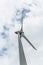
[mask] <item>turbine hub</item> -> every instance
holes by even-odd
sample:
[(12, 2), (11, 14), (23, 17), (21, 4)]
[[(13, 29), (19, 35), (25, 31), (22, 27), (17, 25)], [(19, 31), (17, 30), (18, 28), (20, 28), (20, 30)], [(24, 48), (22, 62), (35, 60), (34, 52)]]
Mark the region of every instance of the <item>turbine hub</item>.
[(14, 33), (18, 34), (19, 32), (20, 35), (24, 33), (23, 31), (17, 31)]

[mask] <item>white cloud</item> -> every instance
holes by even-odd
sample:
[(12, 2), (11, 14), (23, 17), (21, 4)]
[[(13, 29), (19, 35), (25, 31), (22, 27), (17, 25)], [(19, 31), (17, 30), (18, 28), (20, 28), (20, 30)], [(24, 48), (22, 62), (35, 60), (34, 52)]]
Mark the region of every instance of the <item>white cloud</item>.
[[(3, 65), (19, 65), (19, 61), (18, 48), (18, 43), (16, 35), (17, 37), (17, 35), (13, 33), (17, 30), (21, 30), (18, 28), (20, 28), (20, 24), (18, 23), (16, 23), (18, 22), (14, 20), (14, 22), (12, 22), (12, 18), (16, 17), (15, 16), (15, 11), (19, 8), (20, 9), (24, 7), (28, 7), (27, 3), (28, 4), (35, 3), (38, 5), (36, 6), (32, 4), (33, 6), (30, 7), (31, 11), (31, 14), (30, 12), (29, 17), (24, 20), (24, 31), (26, 35), (31, 41), (38, 50), (37, 51), (33, 50), (31, 46), (29, 44), (28, 46), (28, 42), (27, 44), (23, 38), (23, 45), (26, 58), (27, 62), (28, 65), (36, 65), (34, 64), (39, 65), (43, 65), (43, 1), (41, 0), (36, 0), (38, 1), (34, 0), (28, 0), (30, 1), (26, 0), (25, 1), (23, 0), (0, 0), (0, 33), (4, 31), (3, 26), (4, 24), (8, 24), (10, 29), (8, 32), (10, 32), (8, 34), (9, 38), (7, 38), (7, 40), (1, 38), (3, 37), (0, 37), (0, 48), (2, 48), (4, 46), (8, 45), (8, 49), (10, 49), (6, 52), (8, 52), (8, 56), (4, 56), (0, 57), (1, 59), (0, 60), (0, 64)], [(11, 24), (12, 26), (15, 22), (15, 27), (11, 27)]]

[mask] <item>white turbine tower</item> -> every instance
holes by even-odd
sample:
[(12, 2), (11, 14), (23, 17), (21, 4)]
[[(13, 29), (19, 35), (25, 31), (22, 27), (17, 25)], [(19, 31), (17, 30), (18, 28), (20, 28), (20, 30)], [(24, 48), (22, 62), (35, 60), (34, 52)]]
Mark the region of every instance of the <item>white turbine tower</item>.
[[(27, 65), (24, 53), (22, 44), (21, 39), (22, 37), (25, 38), (26, 41), (36, 50), (37, 50), (27, 38), (24, 34), (23, 29), (23, 20), (26, 16), (26, 12), (27, 13), (31, 11), (27, 9), (22, 9), (22, 11), (18, 10), (16, 14), (18, 16), (19, 16), (16, 20), (21, 22), (21, 30), (19, 31), (14, 32), (18, 35), (18, 37), (19, 49), (19, 53), (20, 65)], [(21, 18), (20, 16), (21, 14)]]

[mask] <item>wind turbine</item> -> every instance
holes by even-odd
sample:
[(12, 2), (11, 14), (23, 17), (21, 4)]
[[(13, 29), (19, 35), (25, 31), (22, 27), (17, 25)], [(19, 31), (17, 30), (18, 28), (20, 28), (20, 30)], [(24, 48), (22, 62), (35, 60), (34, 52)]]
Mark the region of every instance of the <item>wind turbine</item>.
[[(18, 35), (18, 43), (19, 43), (19, 59), (20, 59), (20, 65), (27, 65), (27, 63), (26, 63), (25, 55), (23, 50), (23, 46), (22, 45), (21, 39), (23, 37), (33, 47), (33, 49), (38, 50), (32, 45), (32, 43), (28, 40), (28, 38), (24, 35), (24, 32), (23, 32), (23, 19), (26, 17), (26, 13), (30, 12), (30, 10), (27, 9), (23, 9), (22, 11), (20, 11), (19, 10), (17, 11), (17, 15), (21, 15), (21, 17), (18, 18), (18, 19), (16, 19), (17, 21), (21, 21), (21, 28), (20, 31), (17, 31), (15, 32)], [(22, 14), (22, 15), (21, 14)]]

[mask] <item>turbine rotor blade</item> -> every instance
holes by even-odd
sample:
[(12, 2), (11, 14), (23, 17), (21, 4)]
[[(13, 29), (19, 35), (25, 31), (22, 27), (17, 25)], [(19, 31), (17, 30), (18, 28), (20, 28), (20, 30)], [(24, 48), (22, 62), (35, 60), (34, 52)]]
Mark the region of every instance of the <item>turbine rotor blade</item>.
[(28, 42), (35, 50), (37, 50), (27, 38), (23, 33), (22, 35)]
[(19, 53), (20, 65), (27, 65), (24, 53), (22, 44), (20, 34), (18, 32), (18, 36), (19, 48)]

